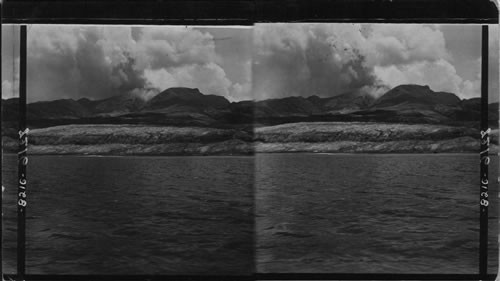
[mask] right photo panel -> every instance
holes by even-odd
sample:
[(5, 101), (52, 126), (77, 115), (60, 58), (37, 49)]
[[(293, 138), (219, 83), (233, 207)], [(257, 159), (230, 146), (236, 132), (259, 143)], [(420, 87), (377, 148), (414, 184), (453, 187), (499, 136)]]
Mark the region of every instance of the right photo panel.
[[(255, 158), (256, 266), (259, 273), (420, 273), (477, 274), (479, 266), (479, 224), (481, 85), (481, 25), (461, 25), (306, 23), (262, 23), (254, 27), (253, 72)], [(489, 25), (489, 91), (490, 163), (488, 272), (498, 272), (498, 189), (498, 60), (498, 26)]]

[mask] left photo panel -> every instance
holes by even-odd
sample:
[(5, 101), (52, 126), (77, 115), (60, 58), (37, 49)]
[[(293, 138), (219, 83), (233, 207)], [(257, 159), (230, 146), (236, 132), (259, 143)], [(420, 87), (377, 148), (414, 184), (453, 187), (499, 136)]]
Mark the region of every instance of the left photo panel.
[[(29, 135), (26, 195), (26, 274), (33, 274), (190, 275), (251, 275), (254, 271), (254, 211), (253, 194), (254, 172), (252, 85), (252, 28), (242, 26), (117, 26), (29, 25), (27, 29), (27, 95), (26, 116)], [(17, 266), (17, 166), (19, 105), (20, 25), (2, 25), (2, 116), (3, 254), (2, 265), (4, 274), (15, 274)]]

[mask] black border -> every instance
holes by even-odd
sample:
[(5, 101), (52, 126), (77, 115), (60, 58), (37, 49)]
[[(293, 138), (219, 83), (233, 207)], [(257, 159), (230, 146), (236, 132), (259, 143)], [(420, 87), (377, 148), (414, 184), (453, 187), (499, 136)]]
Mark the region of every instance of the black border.
[[(88, 24), (167, 25), (252, 25), (259, 22), (352, 22), (375, 23), (451, 23), (498, 24), (498, 9), (492, 1), (466, 0), (330, 0), (185, 0), (127, 0), (123, 1), (115, 0), (65, 0), (32, 1), (26, 0), (4, 0), (0, 5), (0, 10), (2, 23), (17, 24)], [(348, 280), (493, 280), (497, 276), (483, 272), (479, 274), (413, 274), (327, 273), (323, 274), (307, 273), (258, 273), (250, 275), (29, 275), (4, 275), (7, 280), (11, 278), (24, 280), (189, 280)]]
[(40, 23), (61, 24), (65, 23), (82, 24), (130, 24), (219, 25), (251, 25), (257, 22), (336, 22), (397, 23), (466, 23), (493, 24), (498, 23), (498, 10), (493, 1), (485, 0), (141, 0), (46, 0), (42, 1), (30, 0), (4, 0), (3, 23)]
[(480, 128), (481, 132), (480, 153), (480, 208), (479, 212), (480, 214), (479, 221), (480, 219), (479, 256), (479, 271), (481, 276), (486, 275), (488, 266), (488, 206), (489, 202), (487, 194), (488, 190), (488, 183), (489, 147), (489, 138), (488, 117), (488, 70), (489, 56), (488, 52), (489, 46), (489, 32), (487, 24), (482, 26), (481, 47), (481, 119)]
[[(188, 281), (208, 280), (209, 281), (222, 281), (243, 280), (247, 281), (254, 280), (344, 280), (495, 280), (496, 275), (492, 274), (481, 276), (478, 274), (399, 274), (381, 273), (379, 274), (363, 273), (277, 273), (261, 274), (260, 273), (249, 275), (40, 275), (42, 274), (33, 275), (29, 274), (25, 275), (25, 280), (42, 281), (82, 281), (93, 280), (98, 281), (102, 280), (111, 281), (156, 281), (165, 280)], [(6, 280), (17, 280), (18, 275), (4, 275)]]
[[(26, 245), (26, 203), (26, 175), (27, 165), (23, 164), (24, 159), (27, 159), (27, 135), (26, 126), (27, 82), (27, 25), (20, 25), (20, 68), (19, 91), (19, 118), (18, 122), (19, 130), (19, 141), (18, 164), (18, 186), (17, 219), (17, 273), (20, 279), (24, 280), (24, 278), (26, 267), (26, 253), (25, 249)], [(24, 181), (24, 185), (20, 183)], [(21, 202), (25, 203), (23, 206)]]
[[(3, 275), (3, 191), (3, 175), (2, 177), (3, 171), (3, 142), (1, 134), (0, 137), (0, 162), (1, 160), (0, 167), (0, 183), (2, 186), (2, 191), (0, 203), (0, 214), (1, 212), (0, 221), (0, 275)], [(0, 57), (2, 50), (2, 30), (1, 26), (3, 10), (3, 4), (4, 3), (0, 2)], [(1, 133), (2, 123), (1, 121), (3, 117), (2, 95), (2, 91), (0, 86), (0, 131)], [(0, 66), (0, 81), (2, 76), (2, 70)]]

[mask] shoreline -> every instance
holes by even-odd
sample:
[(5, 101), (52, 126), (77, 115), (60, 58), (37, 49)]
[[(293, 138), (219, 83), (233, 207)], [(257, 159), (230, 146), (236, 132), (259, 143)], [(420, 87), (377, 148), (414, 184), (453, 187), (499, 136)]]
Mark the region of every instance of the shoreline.
[[(233, 129), (225, 129), (194, 127), (173, 127), (110, 125), (73, 125), (50, 127), (31, 130), (29, 140), (28, 155), (77, 155), (116, 156), (229, 156), (233, 155), (242, 156), (263, 153), (324, 153), (335, 154), (339, 153), (358, 154), (425, 154), (456, 153), (479, 154), (480, 148), (479, 132), (471, 128), (418, 124), (379, 124), (332, 122), (305, 122), (300, 123), (290, 123), (273, 126), (261, 127), (252, 132)], [(18, 141), (13, 137), (3, 136), (3, 152), (18, 153)], [(490, 155), (498, 154), (498, 129), (491, 132)]]
[[(70, 149), (66, 150), (58, 146), (45, 146), (41, 149), (36, 146), (28, 147), (27, 156), (67, 156), (100, 157), (128, 157), (144, 157), (153, 156), (158, 157), (195, 156), (199, 157), (208, 156), (254, 156), (260, 154), (311, 154), (334, 155), (443, 155), (450, 154), (479, 155), (479, 148), (475, 151), (467, 149), (447, 150), (413, 150), (409, 148), (401, 150), (392, 150), (388, 151), (382, 150), (345, 149), (339, 150), (312, 150), (290, 149), (258, 149), (260, 148), (249, 150), (250, 143), (243, 152), (237, 149), (219, 150), (216, 152), (201, 152), (194, 150), (188, 152), (184, 151), (164, 151), (160, 152), (156, 151), (145, 152), (143, 149), (135, 150), (127, 150), (123, 152), (113, 151), (103, 151), (103, 146), (89, 146), (83, 145), (77, 150)], [(491, 145), (489, 156), (495, 156), (500, 154), (499, 150), (497, 145)], [(17, 151), (4, 148), (2, 152), (5, 155), (17, 155)]]

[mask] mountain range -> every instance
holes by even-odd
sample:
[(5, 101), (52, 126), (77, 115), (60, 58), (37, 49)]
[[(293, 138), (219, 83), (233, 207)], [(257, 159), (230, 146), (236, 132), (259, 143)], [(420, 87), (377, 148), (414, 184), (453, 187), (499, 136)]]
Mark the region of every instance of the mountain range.
[[(222, 96), (202, 94), (198, 89), (184, 88), (168, 88), (147, 101), (136, 94), (129, 93), (100, 100), (91, 100), (84, 98), (78, 100), (64, 99), (31, 103), (27, 105), (27, 114), (28, 124), (33, 127), (45, 127), (64, 124), (158, 124), (186, 126), (209, 126), (213, 127), (232, 126), (244, 124), (271, 125), (285, 123), (311, 121), (356, 121), (371, 122), (457, 124), (476, 124), (480, 119), (480, 98), (460, 99), (453, 93), (435, 92), (427, 86), (413, 85), (399, 85), (377, 98), (357, 91), (331, 97), (290, 97), (257, 101), (230, 102)], [(2, 100), (3, 120), (7, 122), (17, 120), (18, 98)], [(489, 108), (489, 119), (496, 127), (498, 118), (498, 103), (490, 103)]]

